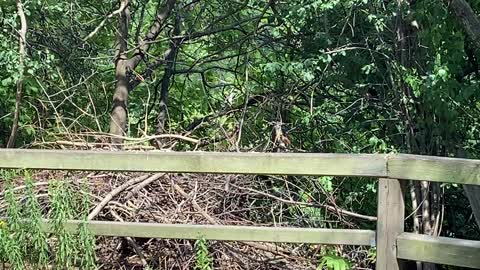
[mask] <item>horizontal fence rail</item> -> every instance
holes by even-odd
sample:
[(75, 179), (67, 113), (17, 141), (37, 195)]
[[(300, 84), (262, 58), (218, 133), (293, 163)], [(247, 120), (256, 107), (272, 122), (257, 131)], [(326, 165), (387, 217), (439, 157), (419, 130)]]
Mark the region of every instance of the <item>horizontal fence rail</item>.
[[(189, 239), (198, 239), (203, 238), (209, 240), (234, 241), (257, 242), (298, 243), (320, 244), (343, 245), (361, 245), (368, 246), (375, 245), (375, 231), (365, 230), (325, 229), (303, 228), (271, 227), (245, 226), (209, 225), (168, 224), (130, 222), (119, 222), (91, 221), (86, 224), (92, 234), (100, 236), (116, 236), (146, 238)], [(65, 228), (71, 232), (75, 232), (82, 221), (70, 221), (65, 224)], [(53, 232), (51, 227), (46, 220), (43, 224), (44, 228), (47, 232)]]
[(0, 167), (7, 168), (19, 168), (69, 170), (120, 171), (163, 172), (206, 173), (262, 174), (309, 175), (343, 175), (370, 176), (377, 177), (386, 175), (385, 155), (320, 154), (282, 153), (233, 153), (211, 152), (130, 152), (108, 151), (73, 151), (39, 150), (0, 150)]
[(387, 164), (388, 176), (390, 178), (398, 179), (421, 180), (436, 182), (446, 182), (464, 184), (480, 185), (480, 160), (474, 160), (454, 158), (450, 158), (426, 156), (402, 154), (389, 156)]
[(0, 168), (44, 169), (63, 170), (108, 171), (168, 172), (254, 174), (353, 176), (365, 176), (412, 180), (419, 180), (480, 185), (480, 160), (473, 160), (399, 154), (332, 154), (314, 153), (310, 154), (300, 153), (227, 153), (205, 152), (128, 152), (112, 151), (38, 150), (0, 149)]
[(474, 241), (441, 237), (435, 237), (410, 233), (403, 233), (397, 237), (397, 257), (401, 259), (421, 261), (442, 264), (459, 266), (480, 269), (480, 241)]

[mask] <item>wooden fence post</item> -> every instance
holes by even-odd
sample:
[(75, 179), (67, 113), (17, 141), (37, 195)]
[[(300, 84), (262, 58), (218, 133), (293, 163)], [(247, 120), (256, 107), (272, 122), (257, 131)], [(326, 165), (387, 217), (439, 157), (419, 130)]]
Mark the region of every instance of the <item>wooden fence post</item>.
[(401, 261), (397, 259), (397, 251), (396, 240), (397, 236), (404, 232), (404, 212), (405, 208), (404, 201), (404, 182), (401, 180), (380, 178), (378, 188), (377, 229), (376, 245), (377, 249), (377, 253), (376, 270), (400, 270), (405, 269), (402, 265)]

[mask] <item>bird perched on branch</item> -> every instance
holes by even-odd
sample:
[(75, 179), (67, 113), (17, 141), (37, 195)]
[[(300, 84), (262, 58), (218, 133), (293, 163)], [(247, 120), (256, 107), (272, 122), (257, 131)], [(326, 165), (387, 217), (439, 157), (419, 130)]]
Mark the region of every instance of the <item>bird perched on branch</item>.
[(290, 139), (286, 136), (282, 128), (282, 123), (277, 122), (276, 124), (275, 122), (272, 132), (272, 137), (271, 139), (273, 143), (274, 147), (274, 149), (278, 152), (283, 151), (281, 150), (286, 150), (287, 148), (291, 143)]

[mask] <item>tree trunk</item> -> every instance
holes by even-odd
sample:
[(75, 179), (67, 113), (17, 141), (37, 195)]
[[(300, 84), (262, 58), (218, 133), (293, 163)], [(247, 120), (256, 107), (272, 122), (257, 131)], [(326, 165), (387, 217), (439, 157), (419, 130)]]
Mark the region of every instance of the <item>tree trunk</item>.
[[(449, 0), (448, 3), (450, 9), (461, 23), (465, 30), (465, 31), (472, 40), (477, 50), (480, 50), (480, 20), (471, 7), (465, 0)], [(478, 226), (480, 227), (480, 187), (471, 185), (464, 185), (464, 190), (467, 197), (469, 201)], [(467, 153), (460, 153), (460, 157), (465, 157)], [(460, 152), (464, 152), (463, 150)]]
[[(160, 33), (166, 21), (174, 7), (176, 0), (167, 0), (165, 8), (156, 15), (156, 19), (149, 29), (148, 33), (138, 45), (130, 59), (128, 57), (128, 44), (130, 20), (129, 0), (120, 0), (120, 6), (125, 8), (120, 12), (118, 21), (117, 42), (117, 51), (115, 65), (116, 83), (113, 98), (110, 127), (110, 133), (112, 137), (112, 145), (117, 148), (121, 148), (127, 130), (128, 120), (128, 112), (127, 108), (129, 92), (141, 82), (134, 77), (135, 69), (140, 63), (150, 46)], [(149, 75), (155, 67), (149, 65), (148, 69)], [(164, 61), (159, 61), (159, 63), (164, 63)]]
[(123, 138), (126, 134), (128, 114), (127, 109), (128, 92), (129, 86), (129, 81), (127, 77), (127, 60), (119, 60), (116, 65), (116, 81), (115, 90), (113, 98), (113, 106), (111, 115), (110, 132), (112, 136), (112, 143), (115, 147), (120, 148), (123, 141)]
[[(161, 134), (166, 132), (165, 124), (168, 114), (168, 98), (170, 82), (172, 77), (177, 51), (180, 44), (180, 40), (172, 38), (170, 47), (165, 54), (164, 58), (166, 62), (166, 66), (164, 72), (161, 88), (161, 93), (159, 109), (159, 113), (157, 119), (157, 123), (156, 134)], [(175, 25), (173, 33), (173, 37), (180, 35), (180, 18), (178, 15), (175, 20)]]
[(20, 114), (23, 91), (24, 83), (24, 75), (26, 52), (25, 50), (26, 44), (27, 22), (22, 2), (19, 0), (16, 1), (17, 13), (20, 19), (19, 42), (19, 78), (16, 84), (16, 99), (14, 117), (12, 125), (11, 132), (9, 139), (6, 146), (8, 148), (14, 148), (18, 132)]
[(125, 7), (120, 13), (118, 21), (117, 48), (115, 67), (115, 73), (116, 82), (113, 98), (110, 127), (110, 134), (113, 136), (111, 141), (114, 147), (120, 148), (123, 141), (123, 138), (126, 134), (128, 114), (127, 110), (127, 106), (129, 86), (129, 80), (127, 72), (133, 70), (128, 66), (127, 51), (127, 45), (130, 15), (129, 6), (129, 0), (121, 0), (120, 5)]
[[(421, 124), (416, 120), (422, 117), (423, 111), (416, 100), (409, 85), (405, 82), (401, 71), (397, 71), (398, 73), (396, 85), (398, 89), (399, 94), (397, 98), (405, 127), (406, 131), (406, 136), (405, 140), (408, 151), (414, 154), (434, 154), (435, 149), (426, 149), (422, 133), (415, 130), (420, 130), (427, 131), (429, 127)], [(436, 235), (435, 224), (438, 224), (437, 205), (437, 198), (442, 197), (438, 192), (441, 190), (435, 186), (435, 184), (423, 181), (421, 182), (413, 182), (410, 191), (413, 209), (414, 232), (422, 234), (432, 235)], [(415, 37), (415, 33), (411, 26), (405, 20), (405, 10), (410, 9), (410, 5), (414, 4), (414, 0), (397, 0), (398, 8), (396, 22), (396, 41), (395, 46), (396, 58), (401, 67), (408, 69), (412, 66), (415, 56), (413, 55), (416, 50)], [(416, 262), (417, 270), (435, 270), (437, 265), (430, 263)], [(413, 105), (408, 101), (414, 100)]]
[(471, 7), (465, 0), (449, 0), (448, 4), (450, 9), (455, 15), (462, 25), (468, 35), (473, 41), (478, 50), (480, 50), (480, 20)]
[[(470, 203), (471, 207), (473, 213), (478, 226), (480, 229), (480, 186), (474, 185), (463, 185), (464, 190), (467, 197)], [(467, 152), (463, 149), (458, 149), (456, 155), (456, 157), (463, 158), (468, 158), (468, 156)]]

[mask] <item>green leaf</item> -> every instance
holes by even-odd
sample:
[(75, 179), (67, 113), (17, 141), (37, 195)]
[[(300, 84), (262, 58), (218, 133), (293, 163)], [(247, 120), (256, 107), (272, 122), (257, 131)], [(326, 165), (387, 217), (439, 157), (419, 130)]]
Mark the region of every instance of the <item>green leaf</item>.
[(13, 78), (6, 78), (2, 80), (2, 86), (7, 86), (11, 84), (13, 80), (11, 79)]

